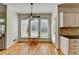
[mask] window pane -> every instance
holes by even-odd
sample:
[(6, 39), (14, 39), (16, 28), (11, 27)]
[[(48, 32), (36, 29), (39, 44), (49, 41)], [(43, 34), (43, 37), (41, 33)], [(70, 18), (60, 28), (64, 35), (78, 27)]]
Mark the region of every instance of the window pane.
[(48, 28), (49, 30), (48, 25), (48, 19), (41, 19), (40, 30), (40, 37), (43, 38), (48, 38)]
[(35, 19), (31, 20), (31, 30), (30, 28), (31, 37), (38, 37), (38, 18), (33, 18)]
[(2, 34), (6, 33), (5, 32), (5, 25), (2, 25)]
[(0, 22), (5, 22), (5, 19), (0, 19)]
[(22, 38), (27, 37), (28, 37), (28, 20), (21, 20), (21, 36)]

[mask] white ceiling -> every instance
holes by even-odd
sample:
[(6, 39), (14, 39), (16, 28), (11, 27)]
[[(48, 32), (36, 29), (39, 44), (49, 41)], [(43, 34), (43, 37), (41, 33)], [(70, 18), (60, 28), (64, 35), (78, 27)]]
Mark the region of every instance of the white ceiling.
[[(33, 13), (51, 13), (52, 12), (55, 5), (58, 5), (55, 3), (34, 3), (33, 6)], [(30, 3), (7, 3), (9, 4), (5, 4), (8, 6), (12, 8), (13, 8), (14, 11), (18, 13), (30, 13), (31, 11), (31, 7)]]

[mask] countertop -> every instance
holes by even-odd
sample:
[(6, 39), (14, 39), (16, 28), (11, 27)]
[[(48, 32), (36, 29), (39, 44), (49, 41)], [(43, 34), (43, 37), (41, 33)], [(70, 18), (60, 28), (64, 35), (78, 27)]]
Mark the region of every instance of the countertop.
[(59, 35), (65, 37), (72, 39), (79, 39), (79, 35)]
[(77, 29), (78, 28), (79, 30), (79, 27), (59, 27), (62, 28), (66, 28), (64, 29), (72, 28), (73, 30), (73, 28)]
[(60, 27), (59, 35), (62, 36), (72, 39), (79, 39), (79, 27)]
[(5, 34), (1, 34), (0, 36), (0, 40), (1, 39), (5, 37)]

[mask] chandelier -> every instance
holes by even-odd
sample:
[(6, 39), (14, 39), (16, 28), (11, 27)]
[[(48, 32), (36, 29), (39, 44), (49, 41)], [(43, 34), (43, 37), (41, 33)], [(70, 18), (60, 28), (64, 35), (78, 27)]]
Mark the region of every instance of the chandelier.
[(32, 20), (35, 18), (40, 18), (40, 16), (34, 16), (33, 13), (33, 3), (30, 3), (31, 7), (31, 12), (29, 17), (31, 21)]

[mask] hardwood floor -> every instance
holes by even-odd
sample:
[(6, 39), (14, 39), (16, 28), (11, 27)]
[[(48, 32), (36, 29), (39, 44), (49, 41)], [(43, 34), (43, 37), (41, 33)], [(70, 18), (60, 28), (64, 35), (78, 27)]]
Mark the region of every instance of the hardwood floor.
[(36, 45), (34, 45), (32, 46), (27, 43), (16, 43), (15, 45), (6, 50), (4, 50), (0, 51), (0, 55), (55, 55), (62, 54), (57, 50), (56, 49), (52, 44), (53, 43), (40, 43)]

